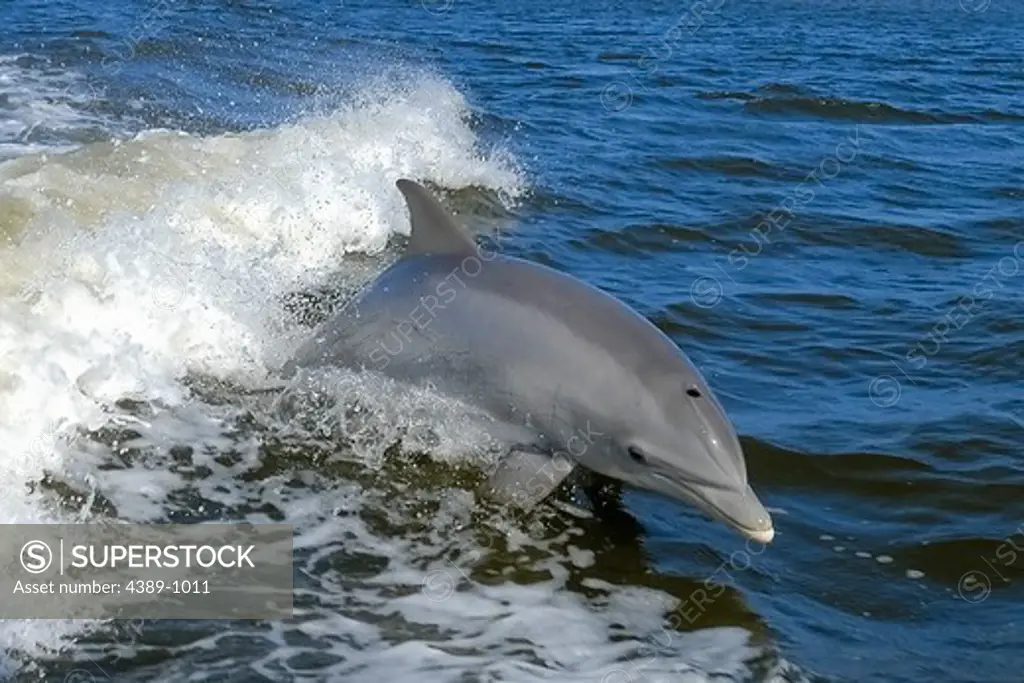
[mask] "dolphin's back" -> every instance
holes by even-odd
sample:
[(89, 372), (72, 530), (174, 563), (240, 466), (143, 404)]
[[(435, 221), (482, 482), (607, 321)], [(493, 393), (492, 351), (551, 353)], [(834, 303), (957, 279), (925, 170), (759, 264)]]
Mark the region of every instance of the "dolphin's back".
[(558, 411), (568, 411), (600, 394), (613, 412), (611, 392), (630, 402), (643, 382), (658, 381), (667, 368), (689, 363), (672, 342), (648, 321), (606, 293), (561, 272), (530, 262), (497, 255), (487, 262), (477, 257), (429, 254), (406, 257), (391, 267), (359, 298), (326, 323), (295, 357), (296, 366), (335, 364), (355, 369), (375, 370), (405, 382), (428, 382), (445, 392), (482, 405), (506, 419), (509, 411), (550, 412), (544, 419), (559, 421)]
[(683, 374), (696, 374), (683, 353), (647, 320), (610, 295), (571, 276), (539, 264), (478, 250), (471, 235), (458, 225), (430, 193), (416, 183), (401, 179), (397, 184), (410, 209), (411, 239), (405, 256), (387, 270), (353, 302), (324, 324), (284, 370), (288, 375), (297, 367), (336, 365), (358, 370), (375, 370), (402, 381), (431, 385), (454, 397), (489, 409), (496, 417), (520, 424), (534, 425), (547, 436), (596, 415), (609, 424), (640, 407), (655, 415), (658, 401), (679, 393)]

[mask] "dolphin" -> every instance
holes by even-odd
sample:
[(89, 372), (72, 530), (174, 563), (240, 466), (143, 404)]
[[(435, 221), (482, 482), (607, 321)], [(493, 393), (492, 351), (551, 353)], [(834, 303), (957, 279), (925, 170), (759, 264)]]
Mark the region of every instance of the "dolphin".
[(674, 342), (644, 317), (609, 294), (563, 272), (479, 246), (425, 187), (403, 178), (396, 183), (407, 204), (412, 231), (404, 254), (342, 309), (319, 326), (282, 370), (287, 378), (302, 368), (337, 366), (357, 371), (373, 371), (406, 384), (428, 386), (444, 395), (483, 409), (514, 433), (488, 480), (490, 494), (525, 507), (541, 502), (577, 468), (691, 504), (750, 539), (768, 544), (774, 537), (773, 521), (749, 485), (744, 455), (732, 424), (701, 374)]

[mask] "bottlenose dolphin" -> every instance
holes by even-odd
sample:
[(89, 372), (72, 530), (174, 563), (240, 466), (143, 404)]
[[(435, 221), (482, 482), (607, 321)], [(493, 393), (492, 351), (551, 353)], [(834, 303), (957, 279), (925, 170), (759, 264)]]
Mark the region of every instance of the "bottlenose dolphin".
[(404, 383), (423, 385), (486, 411), (517, 434), (488, 480), (493, 494), (523, 506), (535, 504), (552, 492), (577, 465), (627, 484), (688, 502), (749, 538), (768, 544), (774, 536), (773, 522), (748, 483), (745, 461), (735, 430), (700, 373), (677, 346), (653, 324), (613, 296), (557, 270), (480, 247), (424, 187), (405, 179), (396, 182), (410, 210), (411, 236), (404, 255), (339, 312), (322, 324), (283, 369), (286, 377), (303, 368), (331, 365), (379, 373)]

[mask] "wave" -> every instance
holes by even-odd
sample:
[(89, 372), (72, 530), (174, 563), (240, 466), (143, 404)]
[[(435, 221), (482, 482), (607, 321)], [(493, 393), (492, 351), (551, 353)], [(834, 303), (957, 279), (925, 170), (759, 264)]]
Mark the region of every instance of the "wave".
[[(445, 79), (416, 73), (402, 83), (369, 81), (353, 99), (328, 115), (246, 133), (200, 137), (173, 130), (149, 130), (128, 139), (93, 142), (58, 155), (22, 145), (19, 157), (0, 163), (0, 440), (5, 446), (0, 465), (0, 523), (26, 523), (90, 517), (92, 498), (73, 511), (59, 505), (37, 483), (55, 475), (95, 493), (103, 492), (105, 472), (95, 470), (95, 444), (81, 436), (114, 420), (141, 420), (115, 407), (124, 401), (144, 403), (156, 415), (176, 410), (207, 432), (223, 418), (216, 409), (200, 416), (188, 405), (189, 389), (181, 379), (192, 373), (256, 386), (283, 360), (306, 329), (288, 313), (288, 295), (361, 273), (348, 255), (381, 253), (391, 236), (408, 232), (406, 209), (393, 181), (405, 176), (452, 189), (480, 187), (511, 205), (526, 190), (525, 176), (511, 155), (499, 148), (487, 149), (472, 131), (472, 113), (463, 96)], [(132, 495), (119, 501), (118, 514), (137, 521), (159, 516), (170, 473), (142, 470), (118, 479)], [(37, 647), (52, 647), (89, 625), (7, 621), (0, 624), (0, 648), (31, 652)], [(63, 107), (42, 111), (50, 127), (66, 121)], [(31, 92), (34, 83), (7, 87)]]
[(95, 138), (101, 129), (110, 129), (113, 122), (90, 111), (90, 105), (100, 99), (100, 94), (84, 77), (62, 68), (44, 57), (24, 55), (0, 55), (0, 161), (35, 152), (70, 150), (83, 141)]
[(731, 156), (716, 156), (712, 157), (677, 157), (657, 159), (654, 163), (659, 167), (671, 171), (691, 171), (711, 173), (734, 177), (769, 178), (781, 180), (797, 180), (804, 176), (793, 171), (778, 167), (770, 162), (751, 157)]
[(862, 101), (839, 97), (814, 95), (789, 86), (782, 88), (775, 87), (759, 88), (756, 92), (734, 91), (707, 91), (698, 93), (697, 98), (708, 100), (733, 100), (742, 102), (745, 112), (756, 114), (809, 116), (825, 119), (884, 124), (919, 124), (924, 125), (986, 123), (1016, 123), (1024, 121), (1024, 116), (1008, 112), (989, 110), (970, 112), (938, 112), (922, 111), (894, 106), (883, 102)]

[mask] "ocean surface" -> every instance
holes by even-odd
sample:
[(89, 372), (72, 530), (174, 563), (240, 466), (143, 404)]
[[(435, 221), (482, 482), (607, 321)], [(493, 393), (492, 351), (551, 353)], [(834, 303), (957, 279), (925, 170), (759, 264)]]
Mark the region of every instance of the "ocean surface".
[[(1022, 680), (1024, 665), (1024, 4), (1008, 0), (728, 0), (608, 2), (148, 0), (12, 0), (0, 5), (0, 522), (250, 520), (296, 527), (296, 617), (289, 622), (0, 621), (0, 678), (21, 681), (231, 681), (688, 683), (734, 681), (976, 682)], [(505, 251), (570, 272), (630, 302), (669, 334), (701, 368), (740, 432), (752, 483), (776, 518), (777, 539), (767, 548), (752, 544), (685, 505), (629, 490), (621, 517), (600, 520), (562, 501), (511, 519), (476, 499), (487, 436), (469, 416), (434, 395), (352, 393), (357, 378), (328, 378), (319, 404), (276, 373), (317, 322), (398, 256), (409, 222), (394, 181), (402, 176), (429, 183), (476, 232), (496, 236)]]

